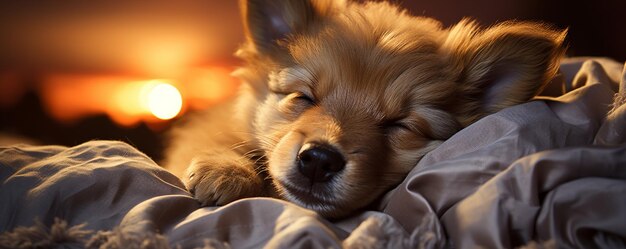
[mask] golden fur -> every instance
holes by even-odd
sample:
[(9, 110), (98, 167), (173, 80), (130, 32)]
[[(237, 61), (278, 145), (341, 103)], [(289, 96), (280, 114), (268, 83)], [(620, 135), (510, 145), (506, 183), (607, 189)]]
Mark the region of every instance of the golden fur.
[[(429, 18), (412, 16), (405, 11), (386, 2), (357, 2), (325, 0), (305, 0), (289, 1), (250, 0), (241, 2), (247, 41), (236, 54), (247, 63), (236, 74), (244, 83), (237, 99), (192, 118), (172, 131), (173, 140), (167, 156), (167, 167), (182, 177), (187, 186), (202, 203), (220, 205), (248, 196), (277, 196), (314, 210), (327, 217), (341, 217), (366, 206), (403, 179), (423, 156), (459, 130), (484, 116), (510, 106), (527, 101), (537, 94), (556, 73), (565, 33), (542, 24), (525, 22), (505, 22), (483, 30), (467, 19), (446, 30), (438, 21)], [(303, 145), (310, 143), (323, 143), (325, 147), (338, 152), (345, 162), (340, 170), (324, 181), (318, 182), (298, 171)]]

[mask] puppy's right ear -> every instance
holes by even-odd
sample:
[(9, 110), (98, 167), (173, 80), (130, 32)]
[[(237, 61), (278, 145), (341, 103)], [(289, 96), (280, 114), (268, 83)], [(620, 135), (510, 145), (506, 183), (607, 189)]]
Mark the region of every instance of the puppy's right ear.
[(466, 126), (489, 114), (494, 113), (508, 107), (528, 101), (541, 91), (546, 84), (555, 76), (558, 70), (560, 59), (566, 50), (563, 44), (567, 31), (555, 29), (544, 24), (539, 23), (510, 21), (501, 23), (486, 29), (482, 29), (474, 22), (466, 19), (453, 27), (449, 32), (447, 39), (441, 48), (448, 54), (457, 76), (457, 94), (454, 98), (456, 102), (453, 108), (460, 123)]
[(332, 0), (247, 0), (241, 0), (240, 5), (242, 12), (243, 21), (246, 38), (249, 44), (252, 44), (257, 52), (264, 53), (271, 53), (284, 48), (281, 48), (277, 42), (295, 33), (308, 31), (313, 24), (328, 14), (341, 4), (346, 4), (342, 1)]

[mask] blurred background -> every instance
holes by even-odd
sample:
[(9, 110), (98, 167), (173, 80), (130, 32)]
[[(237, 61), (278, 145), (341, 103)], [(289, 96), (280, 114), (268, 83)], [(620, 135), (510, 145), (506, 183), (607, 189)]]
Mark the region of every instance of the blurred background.
[[(164, 133), (171, 124), (188, 113), (207, 108), (233, 95), (239, 83), (228, 74), (241, 63), (232, 54), (243, 41), (241, 21), (238, 12), (237, 0), (176, 1), (158, 0), (148, 1), (134, 0), (118, 1), (96, 0), (33, 1), (29, 0), (18, 1), (2, 0), (0, 4), (0, 145), (26, 140), (38, 144), (58, 144), (72, 146), (93, 139), (113, 139), (127, 142), (159, 161), (164, 143)], [(412, 14), (429, 16), (441, 20), (447, 27), (466, 17), (472, 17), (484, 26), (509, 19), (544, 21), (561, 28), (568, 28), (569, 56), (604, 56), (620, 61), (626, 60), (626, 30), (622, 12), (626, 9), (626, 1), (620, 0), (591, 1), (539, 0), (475, 0), (399, 1), (394, 2), (408, 9)]]

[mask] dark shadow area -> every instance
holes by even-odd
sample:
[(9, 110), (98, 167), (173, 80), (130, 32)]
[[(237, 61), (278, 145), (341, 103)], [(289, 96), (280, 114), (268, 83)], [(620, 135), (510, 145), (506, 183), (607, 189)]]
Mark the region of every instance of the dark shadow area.
[(74, 146), (90, 140), (116, 140), (123, 141), (139, 149), (156, 161), (160, 160), (163, 147), (163, 134), (152, 130), (146, 125), (142, 123), (132, 128), (123, 128), (113, 122), (109, 117), (102, 115), (87, 117), (72, 124), (63, 124), (56, 121), (47, 115), (42, 109), (39, 97), (32, 92), (28, 92), (17, 105), (9, 109), (0, 109), (0, 131), (31, 139), (40, 144), (50, 144), (70, 146)]

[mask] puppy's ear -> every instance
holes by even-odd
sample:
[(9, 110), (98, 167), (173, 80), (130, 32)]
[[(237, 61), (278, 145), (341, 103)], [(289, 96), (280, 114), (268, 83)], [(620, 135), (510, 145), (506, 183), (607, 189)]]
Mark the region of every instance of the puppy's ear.
[(241, 0), (240, 5), (246, 38), (248, 39), (249, 44), (253, 45), (257, 52), (264, 53), (276, 52), (277, 49), (281, 49), (277, 42), (295, 33), (308, 31), (311, 26), (337, 7), (345, 3), (344, 1), (322, 0)]
[(464, 125), (468, 125), (484, 116), (498, 111), (504, 108), (527, 101), (539, 93), (542, 89), (557, 72), (560, 58), (565, 50), (562, 46), (567, 30), (558, 31), (542, 24), (526, 22), (505, 22), (481, 31), (474, 22), (463, 20), (451, 29), (443, 48), (445, 52), (449, 54), (454, 69), (458, 74), (457, 81), (459, 89), (456, 103), (454, 108), (460, 122)]

